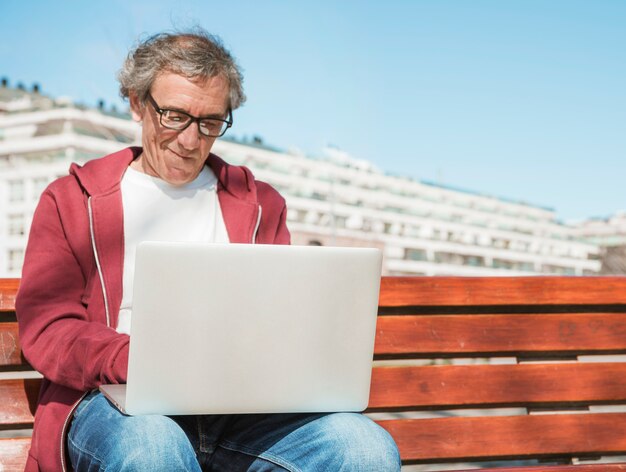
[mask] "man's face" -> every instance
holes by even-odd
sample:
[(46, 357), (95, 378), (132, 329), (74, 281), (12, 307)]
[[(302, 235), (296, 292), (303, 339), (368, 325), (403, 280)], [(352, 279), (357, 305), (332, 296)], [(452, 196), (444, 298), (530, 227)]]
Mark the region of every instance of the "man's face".
[[(131, 164), (133, 168), (161, 179), (173, 185), (181, 185), (193, 181), (202, 169), (216, 138), (200, 135), (197, 123), (193, 123), (181, 131), (173, 130), (163, 127), (160, 123), (160, 116), (152, 105), (148, 102), (144, 105), (140, 103), (137, 96), (131, 93), (130, 98), (131, 110), (134, 118), (142, 123), (142, 139), (143, 151), (140, 157)], [(155, 101), (161, 109), (171, 109), (181, 111), (197, 117), (213, 116), (225, 119), (228, 112), (228, 103), (229, 89), (227, 80), (220, 76), (196, 80), (191, 80), (173, 73), (165, 72), (160, 74), (154, 82), (150, 92)]]

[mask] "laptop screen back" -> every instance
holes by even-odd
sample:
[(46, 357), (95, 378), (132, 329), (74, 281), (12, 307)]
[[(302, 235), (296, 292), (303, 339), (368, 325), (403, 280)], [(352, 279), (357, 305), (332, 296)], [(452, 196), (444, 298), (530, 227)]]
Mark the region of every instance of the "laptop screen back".
[(194, 414), (361, 411), (368, 403), (382, 257), (378, 249), (288, 246), (147, 242), (139, 245), (136, 262), (126, 409), (129, 413)]

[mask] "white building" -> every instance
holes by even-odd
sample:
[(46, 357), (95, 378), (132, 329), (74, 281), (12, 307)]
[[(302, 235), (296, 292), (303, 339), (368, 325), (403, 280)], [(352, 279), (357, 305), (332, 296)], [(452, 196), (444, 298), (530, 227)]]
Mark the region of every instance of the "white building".
[(618, 211), (612, 216), (605, 218), (594, 218), (583, 221), (577, 225), (576, 234), (580, 238), (597, 245), (605, 247), (626, 246), (626, 211)]
[[(384, 273), (392, 275), (469, 275), (596, 274), (600, 269), (597, 246), (577, 239), (574, 228), (558, 223), (552, 210), (508, 200), (387, 175), (365, 162), (333, 149), (326, 149), (323, 158), (313, 158), (268, 147), (259, 142), (239, 142), (230, 138), (216, 141), (214, 151), (230, 163), (248, 165), (258, 178), (272, 184), (286, 197), (289, 209), (288, 220), (294, 244), (352, 245), (380, 247), (385, 253)], [(85, 109), (63, 99), (52, 100), (35, 92), (11, 89), (4, 82), (0, 94), (0, 277), (19, 276), (25, 244), (33, 211), (40, 193), (51, 180), (66, 173), (71, 161), (81, 162), (117, 150), (137, 141), (139, 129), (127, 116), (98, 109)]]
[(384, 248), (386, 275), (521, 275), (544, 274), (585, 275), (598, 273), (600, 266), (597, 246), (579, 241), (574, 235), (574, 228), (557, 222), (553, 210), (423, 182), (386, 175), (368, 163), (354, 159), (334, 149), (327, 149), (325, 157), (317, 159), (272, 149), (258, 143), (239, 143), (223, 139), (215, 144), (214, 151), (230, 162), (249, 166), (258, 178), (272, 183), (287, 198), (289, 226), (296, 244), (319, 243), (326, 245), (366, 245)]
[(139, 128), (128, 115), (77, 106), (70, 100), (61, 98), (54, 100), (39, 94), (36, 87), (30, 92), (20, 89), (9, 88), (4, 78), (0, 90), (0, 277), (20, 277), (26, 242), (34, 210), (41, 193), (52, 180), (67, 173), (71, 162), (82, 162), (120, 149), (137, 142)]
[(600, 255), (601, 265), (600, 274), (605, 275), (626, 275), (626, 211), (618, 211), (614, 215), (604, 218), (592, 218), (578, 223), (576, 231), (577, 236), (590, 243), (600, 246)]

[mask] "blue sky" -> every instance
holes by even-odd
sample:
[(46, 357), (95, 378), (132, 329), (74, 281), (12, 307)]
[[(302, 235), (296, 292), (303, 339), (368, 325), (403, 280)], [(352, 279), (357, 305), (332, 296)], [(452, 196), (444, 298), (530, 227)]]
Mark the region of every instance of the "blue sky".
[(297, 148), (315, 156), (329, 143), (388, 172), (554, 208), (559, 219), (568, 220), (607, 216), (626, 207), (626, 1), (616, 0), (500, 0), (277, 1), (178, 1), (156, 0), (100, 2), (0, 0), (0, 76), (7, 77), (12, 85), (40, 83), (44, 93), (67, 96), (92, 106), (100, 98), (121, 108), (128, 106), (119, 98), (115, 76), (126, 54), (137, 38), (162, 31), (199, 25), (221, 37), (244, 69), (248, 103), (236, 113), (233, 134), (239, 137), (256, 135), (281, 148)]

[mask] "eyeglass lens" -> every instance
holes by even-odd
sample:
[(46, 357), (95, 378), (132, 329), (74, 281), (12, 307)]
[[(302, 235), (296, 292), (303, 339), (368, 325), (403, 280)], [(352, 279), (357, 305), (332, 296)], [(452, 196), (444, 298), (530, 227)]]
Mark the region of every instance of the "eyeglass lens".
[(200, 133), (207, 136), (219, 136), (227, 129), (227, 123), (224, 121), (213, 119), (194, 120), (188, 115), (184, 113), (172, 110), (163, 110), (161, 117), (161, 121), (162, 125), (171, 129), (181, 130), (189, 126), (191, 121), (198, 121)]

